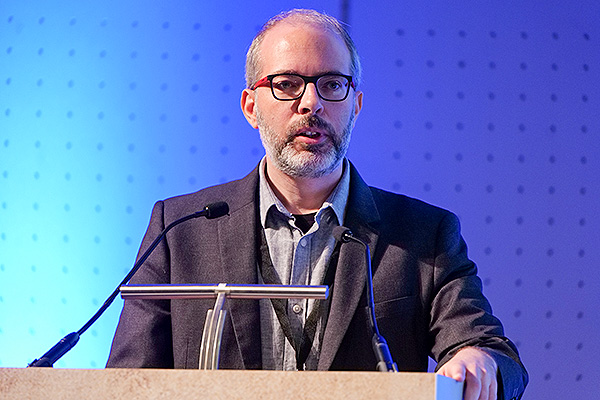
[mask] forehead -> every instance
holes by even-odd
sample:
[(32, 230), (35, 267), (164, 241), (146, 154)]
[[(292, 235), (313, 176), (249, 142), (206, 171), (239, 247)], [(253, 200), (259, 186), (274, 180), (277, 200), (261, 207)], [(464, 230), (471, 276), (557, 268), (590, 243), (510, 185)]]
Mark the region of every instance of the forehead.
[(283, 72), (294, 72), (307, 75), (315, 75), (326, 72), (338, 72), (350, 75), (350, 53), (345, 43), (341, 37), (330, 30), (319, 25), (303, 22), (292, 22), (282, 21), (267, 32), (260, 47), (261, 75)]

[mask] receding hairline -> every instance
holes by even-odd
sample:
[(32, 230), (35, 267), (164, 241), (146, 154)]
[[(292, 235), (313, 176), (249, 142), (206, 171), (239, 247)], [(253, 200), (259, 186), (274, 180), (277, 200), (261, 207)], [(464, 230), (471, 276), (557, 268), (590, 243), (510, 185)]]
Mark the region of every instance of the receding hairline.
[(312, 10), (302, 9), (295, 9), (278, 14), (265, 23), (254, 38), (248, 50), (246, 61), (246, 81), (247, 87), (251, 87), (259, 78), (257, 69), (262, 65), (262, 58), (261, 50), (263, 41), (269, 32), (280, 25), (285, 24), (296, 26), (310, 26), (332, 34), (340, 40), (348, 51), (350, 72), (355, 79), (357, 86), (361, 80), (362, 70), (359, 56), (355, 45), (343, 23), (332, 16)]
[(265, 35), (270, 31), (282, 25), (290, 25), (299, 26), (306, 25), (322, 29), (334, 34), (336, 36), (340, 36), (331, 25), (328, 24), (324, 21), (318, 20), (314, 18), (310, 18), (310, 15), (304, 14), (292, 14), (287, 17), (275, 21), (264, 30), (263, 35)]
[(286, 19), (273, 26), (265, 32), (260, 43), (259, 41), (258, 52), (260, 61), (262, 61), (262, 54), (264, 42), (269, 38), (269, 40), (279, 40), (279, 37), (275, 36), (278, 34), (278, 30), (284, 29), (288, 26), (294, 28), (307, 28), (307, 30), (314, 29), (315, 32), (328, 34), (340, 43), (346, 51), (349, 69), (350, 68), (351, 58), (350, 50), (346, 46), (343, 38), (333, 29), (325, 24), (311, 21), (305, 21), (301, 20), (293, 21)]

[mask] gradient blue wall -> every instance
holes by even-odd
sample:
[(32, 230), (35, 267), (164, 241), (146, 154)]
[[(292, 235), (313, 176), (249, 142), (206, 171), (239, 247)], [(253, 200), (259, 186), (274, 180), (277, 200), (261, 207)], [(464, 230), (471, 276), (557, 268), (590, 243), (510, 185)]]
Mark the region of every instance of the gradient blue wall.
[[(0, 367), (23, 367), (67, 333), (79, 329), (103, 302), (132, 264), (154, 201), (240, 177), (249, 171), (264, 153), (256, 132), (247, 125), (239, 109), (245, 51), (256, 30), (272, 14), (294, 7), (312, 7), (347, 20), (363, 58), (365, 105), (354, 133), (350, 156), (369, 183), (450, 208), (460, 216), (472, 259), (478, 262), (487, 294), (510, 335), (518, 344), (532, 380), (525, 399), (592, 398), (600, 377), (594, 362), (600, 357), (597, 335), (600, 280), (596, 267), (599, 255), (600, 101), (600, 6), (596, 1), (442, 2), (276, 1), (233, 5), (184, 0), (155, 3), (110, 0), (102, 3), (82, 1), (3, 1), (0, 5)], [(105, 363), (121, 305), (119, 300), (82, 338), (78, 346), (57, 363), (58, 368), (101, 368)]]

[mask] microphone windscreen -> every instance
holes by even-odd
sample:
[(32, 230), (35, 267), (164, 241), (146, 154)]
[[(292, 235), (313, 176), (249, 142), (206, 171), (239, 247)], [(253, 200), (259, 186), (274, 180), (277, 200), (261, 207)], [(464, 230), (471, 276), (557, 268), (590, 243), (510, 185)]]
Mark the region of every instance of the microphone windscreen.
[(229, 213), (229, 205), (225, 202), (221, 201), (219, 202), (211, 203), (205, 207), (206, 217), (208, 219), (212, 219), (221, 217)]
[(352, 236), (352, 232), (347, 227), (341, 226), (335, 226), (333, 230), (333, 235), (336, 240), (345, 243), (349, 242), (351, 240), (346, 236)]

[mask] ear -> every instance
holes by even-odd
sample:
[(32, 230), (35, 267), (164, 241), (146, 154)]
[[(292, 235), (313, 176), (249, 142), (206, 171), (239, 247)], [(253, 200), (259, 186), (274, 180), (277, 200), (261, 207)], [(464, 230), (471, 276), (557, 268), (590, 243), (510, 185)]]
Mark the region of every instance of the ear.
[(354, 98), (354, 102), (353, 109), (354, 117), (352, 123), (352, 127), (354, 128), (356, 121), (357, 118), (362, 108), (363, 92), (359, 91), (355, 94)]
[(258, 128), (256, 115), (255, 102), (255, 92), (247, 88), (242, 91), (241, 98), (241, 108), (244, 115), (248, 122), (252, 127), (256, 129)]
[(355, 120), (362, 108), (363, 93), (362, 91), (358, 91), (355, 95), (354, 102), (354, 112)]

